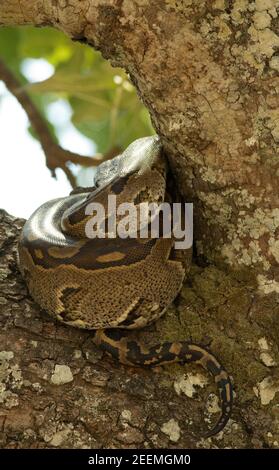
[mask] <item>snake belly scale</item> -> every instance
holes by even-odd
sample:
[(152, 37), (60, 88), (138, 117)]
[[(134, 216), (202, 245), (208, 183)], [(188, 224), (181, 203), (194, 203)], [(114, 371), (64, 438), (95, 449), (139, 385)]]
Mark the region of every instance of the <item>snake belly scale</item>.
[(128, 329), (142, 328), (159, 318), (179, 293), (185, 276), (185, 266), (174, 249), (174, 239), (162, 237), (154, 238), (111, 238), (107, 232), (103, 238), (88, 238), (85, 234), (85, 228), (92, 215), (86, 215), (86, 207), (93, 202), (102, 204), (108, 217), (108, 195), (114, 195), (117, 207), (124, 202), (134, 203), (138, 211), (141, 202), (162, 203), (167, 196), (166, 185), (166, 162), (159, 138), (155, 136), (136, 140), (120, 155), (109, 161), (101, 163), (96, 171), (94, 187), (82, 190), (67, 197), (47, 202), (37, 209), (25, 224), (19, 240), (19, 267), (34, 300), (53, 317), (66, 324), (92, 330), (92, 340), (107, 353), (124, 364), (135, 366), (156, 366), (174, 362), (199, 364), (213, 375), (220, 394), (221, 406), (221, 415), (215, 426), (206, 433), (206, 437), (216, 434), (226, 425), (231, 413), (233, 392), (229, 375), (212, 353), (199, 345), (184, 341), (166, 342), (147, 348), (137, 341), (129, 339)]

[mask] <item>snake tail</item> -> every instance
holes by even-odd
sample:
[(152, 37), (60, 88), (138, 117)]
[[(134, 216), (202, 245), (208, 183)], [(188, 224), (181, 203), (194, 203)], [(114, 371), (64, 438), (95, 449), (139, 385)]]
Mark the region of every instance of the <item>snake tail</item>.
[(185, 363), (195, 363), (200, 365), (213, 376), (218, 389), (221, 403), (221, 414), (217, 422), (212, 429), (205, 433), (202, 437), (207, 438), (220, 432), (224, 427), (228, 421), (231, 415), (233, 399), (233, 387), (229, 375), (216, 358), (206, 349), (198, 345), (184, 341), (174, 342), (164, 342), (148, 348), (136, 341), (128, 339), (126, 333), (117, 329), (107, 329), (94, 331), (93, 341), (105, 352), (115, 359), (123, 364), (133, 366), (157, 366), (176, 362)]

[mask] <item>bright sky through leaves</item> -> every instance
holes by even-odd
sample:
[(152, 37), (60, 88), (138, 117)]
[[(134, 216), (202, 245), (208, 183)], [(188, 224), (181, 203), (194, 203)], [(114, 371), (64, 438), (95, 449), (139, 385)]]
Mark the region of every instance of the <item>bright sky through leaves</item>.
[[(60, 146), (81, 155), (92, 156), (96, 154), (114, 155), (124, 149), (135, 139), (154, 133), (148, 112), (138, 97), (135, 89), (122, 69), (112, 67), (99, 53), (89, 46), (72, 41), (62, 33), (52, 28), (12, 27), (2, 27), (0, 31), (0, 58), (4, 65), (30, 96), (37, 110), (46, 118), (51, 136), (54, 140), (58, 137)], [(52, 198), (68, 195), (71, 188), (62, 171), (57, 171), (58, 180), (53, 179), (45, 165), (45, 157), (37, 140), (30, 135), (30, 125), (23, 110), (0, 81), (0, 189), (0, 205), (13, 215), (27, 217), (42, 203)], [(69, 168), (79, 186), (88, 186), (92, 184), (94, 169), (71, 164)]]
[[(4, 84), (0, 81), (0, 127), (1, 131), (0, 146), (0, 206), (15, 216), (27, 218), (40, 205), (48, 200), (66, 195), (70, 192), (71, 188), (62, 170), (57, 170), (57, 180), (53, 179), (45, 164), (45, 157), (38, 141), (32, 138), (28, 131), (29, 124), (25, 113), (12, 95), (8, 93)], [(76, 130), (69, 120), (71, 115), (71, 108), (66, 101), (60, 100), (49, 105), (49, 118), (57, 127), (61, 145), (72, 150), (85, 155), (94, 155), (94, 147), (92, 142)], [(39, 81), (48, 77), (52, 67), (44, 60), (24, 60), (23, 71), (29, 81)]]

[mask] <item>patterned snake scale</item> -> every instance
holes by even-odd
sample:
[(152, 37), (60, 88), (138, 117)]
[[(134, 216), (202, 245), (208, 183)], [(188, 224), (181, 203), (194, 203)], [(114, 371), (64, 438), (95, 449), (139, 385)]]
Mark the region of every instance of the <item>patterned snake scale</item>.
[(233, 392), (229, 376), (217, 359), (207, 350), (201, 346), (184, 341), (162, 343), (149, 348), (130, 338), (125, 330), (144, 327), (160, 317), (179, 293), (185, 276), (185, 266), (173, 248), (174, 238), (109, 238), (108, 233), (102, 238), (88, 238), (85, 234), (85, 225), (93, 215), (86, 215), (85, 208), (93, 201), (102, 204), (108, 217), (108, 195), (115, 195), (117, 208), (122, 202), (133, 202), (138, 209), (141, 202), (163, 202), (167, 196), (166, 162), (158, 136), (143, 138), (135, 141), (120, 155), (99, 165), (95, 177), (95, 186), (73, 193), (67, 197), (49, 201), (36, 210), (25, 224), (19, 242), (19, 264), (21, 272), (35, 301), (52, 316), (65, 324), (92, 330), (92, 339), (101, 348), (123, 364), (135, 366), (156, 366), (175, 362), (199, 364), (213, 375), (220, 394), (222, 414), (213, 428), (206, 433), (205, 438), (216, 434), (226, 425), (231, 413)]

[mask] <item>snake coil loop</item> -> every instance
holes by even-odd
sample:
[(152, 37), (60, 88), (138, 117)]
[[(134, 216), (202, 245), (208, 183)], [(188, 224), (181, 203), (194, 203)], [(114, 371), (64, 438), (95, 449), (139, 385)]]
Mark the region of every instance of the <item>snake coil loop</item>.
[(199, 364), (213, 375), (220, 393), (222, 413), (217, 423), (205, 436), (214, 435), (224, 427), (230, 417), (232, 406), (232, 384), (226, 371), (212, 354), (201, 346), (185, 342), (167, 342), (148, 348), (126, 336), (125, 330), (144, 327), (161, 316), (180, 291), (185, 274), (185, 267), (173, 249), (174, 238), (111, 238), (106, 231), (104, 238), (91, 239), (86, 236), (86, 228), (93, 214), (88, 215), (87, 209), (93, 202), (103, 205), (106, 222), (110, 214), (109, 196), (114, 196), (117, 208), (124, 202), (133, 202), (138, 212), (141, 202), (163, 202), (166, 196), (166, 163), (158, 137), (138, 139), (119, 156), (110, 161), (102, 163), (97, 170), (94, 187), (72, 194), (67, 197), (47, 202), (37, 209), (24, 226), (19, 243), (19, 266), (32, 296), (38, 304), (58, 320), (72, 326), (94, 330), (92, 338), (102, 349), (124, 364), (142, 366), (154, 366), (175, 362)]

